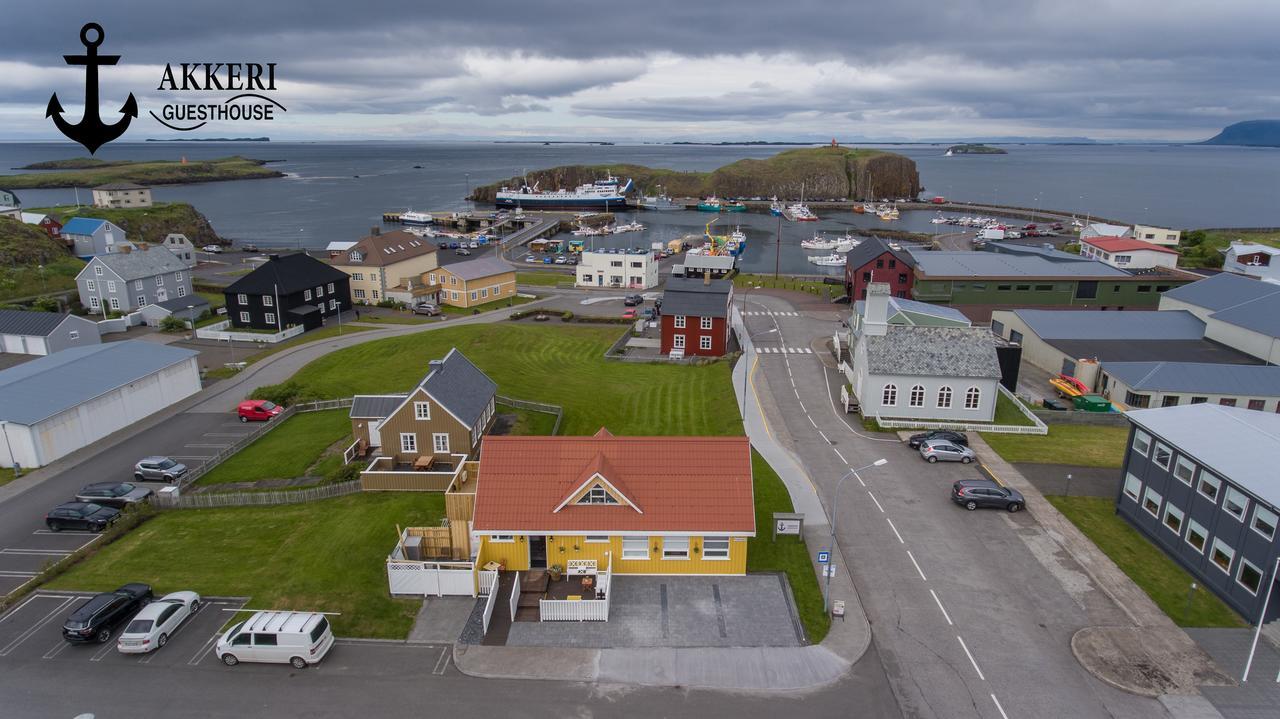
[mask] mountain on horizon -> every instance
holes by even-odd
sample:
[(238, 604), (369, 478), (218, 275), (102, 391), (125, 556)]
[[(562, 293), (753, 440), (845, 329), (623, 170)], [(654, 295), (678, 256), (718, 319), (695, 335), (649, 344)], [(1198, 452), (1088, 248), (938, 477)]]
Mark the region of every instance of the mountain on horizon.
[(1198, 144), (1265, 147), (1280, 147), (1280, 120), (1272, 119), (1260, 119), (1240, 122), (1227, 126), (1217, 136)]

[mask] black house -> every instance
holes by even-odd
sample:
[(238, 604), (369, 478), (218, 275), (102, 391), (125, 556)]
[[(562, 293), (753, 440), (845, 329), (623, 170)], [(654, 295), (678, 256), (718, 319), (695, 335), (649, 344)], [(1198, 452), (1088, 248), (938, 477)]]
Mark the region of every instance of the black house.
[(226, 309), (234, 328), (280, 329), (301, 324), (308, 330), (321, 326), (326, 318), (351, 308), (349, 278), (347, 274), (304, 253), (284, 255), (270, 255), (269, 260), (225, 289)]

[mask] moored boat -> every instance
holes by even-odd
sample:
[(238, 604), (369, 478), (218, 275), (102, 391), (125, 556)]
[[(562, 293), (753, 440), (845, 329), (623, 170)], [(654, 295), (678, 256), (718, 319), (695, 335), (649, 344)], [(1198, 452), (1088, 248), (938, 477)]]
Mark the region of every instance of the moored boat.
[(400, 222), (405, 225), (412, 226), (424, 226), (434, 223), (434, 217), (429, 213), (407, 210), (400, 214)]
[(822, 266), (844, 266), (846, 263), (846, 255), (833, 253), (828, 255), (818, 256), (811, 256), (806, 259), (811, 263)]
[(616, 177), (610, 175), (603, 179), (579, 186), (573, 190), (539, 191), (536, 184), (532, 186), (526, 184), (516, 189), (504, 187), (495, 194), (495, 205), (502, 207), (518, 207), (524, 209), (557, 209), (561, 210), (600, 209), (604, 210), (626, 208), (626, 193), (632, 189), (632, 182), (629, 178), (624, 184)]

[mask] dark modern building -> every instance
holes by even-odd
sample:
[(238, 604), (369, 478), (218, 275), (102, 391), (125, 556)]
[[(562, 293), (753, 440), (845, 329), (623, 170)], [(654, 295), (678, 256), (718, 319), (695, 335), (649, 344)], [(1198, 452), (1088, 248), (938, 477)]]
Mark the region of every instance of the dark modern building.
[(279, 329), (300, 324), (309, 330), (323, 325), (326, 318), (352, 308), (348, 274), (304, 253), (285, 255), (271, 255), (266, 262), (225, 289), (226, 308), (233, 326), (238, 328)]
[(662, 298), (661, 333), (661, 353), (665, 355), (677, 350), (685, 356), (722, 356), (726, 353), (729, 331), (728, 316), (733, 288), (729, 280), (691, 279), (673, 278), (668, 281)]
[[(1280, 550), (1277, 534), (1280, 518), (1280, 476), (1273, 470), (1280, 447), (1280, 415), (1208, 403), (1129, 411), (1126, 415), (1132, 425), (1124, 466), (1123, 482), (1117, 497), (1117, 512), (1252, 624), (1258, 621), (1269, 590), (1277, 590), (1274, 571)], [(1270, 602), (1264, 622), (1280, 617), (1280, 597)]]
[(873, 282), (889, 284), (890, 297), (910, 298), (915, 277), (914, 270), (916, 263), (911, 254), (879, 238), (873, 237), (863, 240), (846, 254), (845, 277), (846, 294), (852, 302), (866, 299), (868, 286)]

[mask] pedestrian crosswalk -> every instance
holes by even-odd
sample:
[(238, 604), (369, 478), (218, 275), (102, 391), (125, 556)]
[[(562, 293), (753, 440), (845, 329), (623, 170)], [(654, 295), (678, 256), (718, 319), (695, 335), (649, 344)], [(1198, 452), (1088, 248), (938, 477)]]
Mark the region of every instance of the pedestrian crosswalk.
[(757, 354), (774, 353), (807, 354), (813, 354), (812, 348), (790, 347), (756, 347)]
[(773, 312), (771, 311), (748, 311), (744, 313), (747, 316), (799, 316), (800, 312), (790, 311)]

